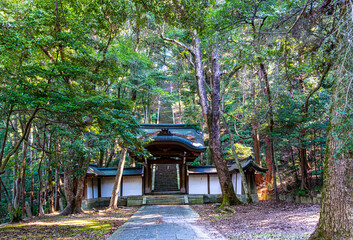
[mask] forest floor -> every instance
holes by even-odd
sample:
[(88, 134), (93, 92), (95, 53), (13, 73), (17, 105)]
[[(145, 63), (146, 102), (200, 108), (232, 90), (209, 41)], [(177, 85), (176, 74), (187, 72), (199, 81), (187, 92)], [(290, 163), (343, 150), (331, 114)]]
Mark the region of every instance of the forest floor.
[(130, 218), (138, 209), (133, 207), (122, 207), (117, 210), (113, 210), (107, 211), (103, 210), (87, 211), (83, 214), (77, 214), (64, 217), (57, 214), (44, 215), (43, 217), (29, 220), (16, 224), (8, 224), (0, 226), (0, 240), (9, 239), (33, 239), (37, 240), (42, 239), (81, 239), (79, 240), (88, 239), (106, 239)]
[(193, 209), (200, 214), (202, 219), (200, 223), (210, 224), (226, 237), (232, 239), (246, 240), (251, 239), (307, 239), (314, 230), (319, 218), (320, 204), (299, 204), (281, 201), (280, 204), (273, 200), (269, 201), (262, 201), (256, 204), (248, 205), (232, 206), (234, 213), (227, 211), (220, 211), (216, 204), (198, 205), (194, 205)]

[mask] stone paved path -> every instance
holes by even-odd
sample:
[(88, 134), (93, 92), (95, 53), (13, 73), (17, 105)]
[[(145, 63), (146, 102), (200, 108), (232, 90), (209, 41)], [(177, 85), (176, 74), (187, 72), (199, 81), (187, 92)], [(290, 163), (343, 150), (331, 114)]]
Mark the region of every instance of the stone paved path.
[(108, 239), (111, 240), (150, 240), (154, 239), (163, 240), (172, 240), (176, 239), (185, 240), (206, 240), (215, 239), (224, 240), (225, 238), (216, 230), (210, 226), (206, 227), (197, 223), (199, 216), (189, 205), (162, 205), (160, 206), (144, 206), (139, 210), (122, 226)]

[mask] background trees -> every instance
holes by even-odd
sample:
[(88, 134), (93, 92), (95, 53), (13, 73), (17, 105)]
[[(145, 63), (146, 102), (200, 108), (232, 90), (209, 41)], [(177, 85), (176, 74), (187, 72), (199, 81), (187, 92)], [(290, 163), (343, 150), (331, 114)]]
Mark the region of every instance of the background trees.
[[(0, 23), (0, 112), (0, 143), (1, 209), (7, 209), (7, 203), (12, 203), (13, 220), (25, 214), (25, 201), (35, 214), (60, 210), (60, 196), (66, 207), (64, 213), (79, 212), (85, 169), (90, 162), (95, 162), (100, 166), (116, 166), (121, 148), (129, 148), (142, 152), (141, 143), (136, 139), (138, 122), (159, 123), (165, 102), (173, 108), (167, 115), (175, 123), (201, 122), (209, 150), (193, 164), (217, 164), (220, 173), (227, 180), (225, 165), (234, 159), (233, 146), (240, 158), (252, 155), (258, 163), (270, 169), (266, 176), (266, 185), (275, 190), (279, 179), (283, 184), (279, 191), (292, 191), (299, 194), (307, 194), (321, 189), (325, 155), (326, 133), (330, 114), (328, 107), (334, 79), (330, 72), (334, 62), (338, 40), (335, 35), (341, 15), (338, 1), (224, 1), (106, 1), (102, 2), (61, 0), (53, 1), (38, 0), (29, 2), (8, 1), (1, 2)], [(229, 127), (233, 137), (219, 122), (220, 109)], [(62, 189), (59, 176), (62, 172), (68, 184)], [(126, 164), (134, 165), (127, 157)]]

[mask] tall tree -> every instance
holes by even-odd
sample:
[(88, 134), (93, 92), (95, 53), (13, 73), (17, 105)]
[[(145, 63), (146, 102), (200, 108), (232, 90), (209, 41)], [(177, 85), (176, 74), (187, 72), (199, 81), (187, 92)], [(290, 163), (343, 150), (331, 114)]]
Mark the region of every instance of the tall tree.
[(217, 39), (213, 39), (215, 41), (212, 47), (211, 60), (211, 78), (210, 82), (211, 88), (211, 94), (210, 99), (207, 93), (207, 88), (204, 74), (205, 68), (202, 59), (202, 53), (201, 40), (196, 30), (193, 30), (193, 44), (192, 48), (174, 39), (171, 39), (164, 36), (164, 24), (162, 28), (161, 38), (166, 41), (171, 42), (186, 49), (194, 58), (195, 73), (200, 101), (204, 118), (207, 125), (209, 136), (209, 145), (212, 159), (215, 164), (222, 192), (223, 199), (222, 204), (224, 206), (236, 204), (240, 203), (239, 199), (236, 196), (228, 168), (223, 156), (220, 137), (221, 138), (220, 129), (221, 94), (220, 90), (221, 72), (219, 64), (219, 49)]
[(339, 44), (336, 53), (338, 58), (334, 66), (331, 76), (333, 80), (333, 92), (331, 97), (330, 118), (327, 140), (327, 150), (325, 158), (324, 185), (322, 195), (322, 202), (319, 222), (315, 231), (310, 237), (310, 239), (325, 239), (329, 240), (342, 239), (353, 239), (353, 139), (352, 135), (353, 129), (353, 92), (352, 83), (353, 75), (351, 71), (353, 64), (353, 50), (351, 42), (353, 35), (351, 30), (353, 26), (353, 7), (352, 2), (346, 1), (341, 4), (341, 15), (339, 32), (337, 38)]
[(119, 194), (123, 173), (125, 162), (126, 155), (127, 153), (127, 149), (122, 149), (120, 154), (120, 158), (119, 162), (115, 179), (109, 206), (110, 209), (117, 209), (118, 205)]

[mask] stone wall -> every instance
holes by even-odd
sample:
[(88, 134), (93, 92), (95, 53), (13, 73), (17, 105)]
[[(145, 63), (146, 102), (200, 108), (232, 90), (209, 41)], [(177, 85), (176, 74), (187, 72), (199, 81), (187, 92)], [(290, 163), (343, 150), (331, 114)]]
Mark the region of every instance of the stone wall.
[[(280, 194), (279, 196), (280, 200), (293, 202), (298, 203), (312, 203), (319, 204), (321, 203), (322, 195), (320, 194), (315, 195), (317, 196), (301, 196), (289, 194)], [(274, 198), (274, 196), (271, 196), (271, 198)]]
[[(135, 196), (119, 197), (118, 206), (139, 206), (147, 204), (148, 205), (161, 204), (199, 204), (218, 203), (222, 203), (222, 195), (218, 194), (203, 194), (205, 195), (198, 194), (194, 195), (193, 194), (189, 195), (165, 195), (165, 202), (163, 203), (163, 195), (157, 195)], [(82, 207), (84, 210), (101, 207), (109, 207), (110, 197), (102, 197), (104, 198), (87, 199), (82, 201)], [(241, 195), (237, 194), (237, 196), (242, 202), (246, 203), (246, 199), (245, 195)], [(252, 194), (253, 202), (259, 202), (257, 194)], [(147, 199), (147, 202), (143, 202)], [(177, 197), (178, 201), (176, 201)], [(179, 201), (181, 199), (183, 201)]]

